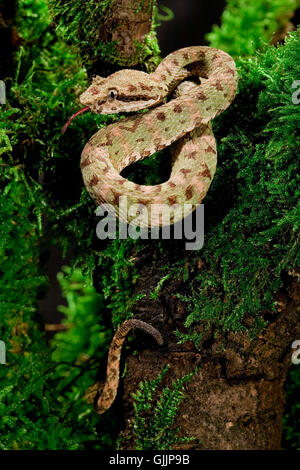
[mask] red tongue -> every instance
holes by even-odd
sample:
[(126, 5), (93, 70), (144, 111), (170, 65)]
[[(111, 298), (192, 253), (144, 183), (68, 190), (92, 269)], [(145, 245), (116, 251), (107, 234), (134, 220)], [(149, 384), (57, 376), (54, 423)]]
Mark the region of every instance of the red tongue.
[(83, 108), (82, 108), (72, 115), (69, 119), (65, 124), (61, 130), (61, 134), (64, 135), (69, 125), (72, 121), (74, 118), (83, 113), (89, 110), (89, 107), (87, 106)]

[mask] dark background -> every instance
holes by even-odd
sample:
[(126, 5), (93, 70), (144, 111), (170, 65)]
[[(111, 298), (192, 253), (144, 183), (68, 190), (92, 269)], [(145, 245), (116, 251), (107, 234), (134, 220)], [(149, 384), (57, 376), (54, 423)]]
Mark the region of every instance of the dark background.
[[(183, 47), (198, 45), (203, 45), (207, 44), (204, 38), (205, 34), (211, 31), (213, 25), (220, 23), (221, 14), (226, 4), (226, 0), (213, 0), (209, 1), (195, 0), (163, 0), (158, 2), (158, 6), (163, 5), (171, 9), (175, 15), (173, 21), (162, 21), (161, 25), (158, 29), (158, 38), (163, 57), (167, 54)], [(163, 11), (159, 7), (159, 12), (163, 15), (165, 15)]]

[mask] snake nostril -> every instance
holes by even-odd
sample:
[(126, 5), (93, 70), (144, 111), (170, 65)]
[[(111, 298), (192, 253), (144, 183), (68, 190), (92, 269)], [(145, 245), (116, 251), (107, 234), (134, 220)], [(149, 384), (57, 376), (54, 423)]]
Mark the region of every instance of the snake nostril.
[(85, 91), (80, 97), (80, 102), (84, 105), (89, 106), (93, 103), (92, 99), (89, 94), (88, 95)]

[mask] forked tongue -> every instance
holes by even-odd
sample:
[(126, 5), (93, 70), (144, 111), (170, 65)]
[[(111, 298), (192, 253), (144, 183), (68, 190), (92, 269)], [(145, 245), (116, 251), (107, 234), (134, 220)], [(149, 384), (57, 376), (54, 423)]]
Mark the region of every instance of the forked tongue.
[(83, 113), (89, 110), (90, 109), (87, 105), (86, 107), (82, 108), (72, 115), (65, 124), (61, 130), (61, 134), (64, 135), (69, 125), (72, 121), (74, 118)]

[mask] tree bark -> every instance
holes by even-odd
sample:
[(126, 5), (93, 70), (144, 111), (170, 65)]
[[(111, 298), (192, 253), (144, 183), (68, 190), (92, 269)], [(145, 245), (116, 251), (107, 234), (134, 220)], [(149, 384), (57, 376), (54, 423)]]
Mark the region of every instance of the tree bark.
[[(184, 304), (175, 297), (176, 292), (183, 290), (179, 283), (168, 286), (163, 289), (158, 300), (150, 300), (140, 301), (135, 313), (135, 317), (148, 321), (160, 330), (166, 342), (162, 352), (155, 347), (144, 349), (139, 341), (139, 355), (128, 357), (123, 396), (126, 426), (122, 433), (126, 443), (126, 449), (133, 449), (132, 426), (133, 412), (132, 395), (136, 390), (140, 381), (156, 378), (165, 365), (169, 364), (170, 368), (164, 380), (163, 387), (169, 386), (174, 379), (179, 378), (192, 371), (197, 364), (199, 370), (185, 386), (185, 400), (181, 403), (175, 425), (180, 428), (180, 436), (195, 437), (195, 442), (180, 446), (181, 449), (218, 449), (231, 450), (250, 449), (273, 450), (281, 448), (281, 439), (282, 419), (285, 401), (284, 385), (292, 354), (291, 344), (300, 334), (299, 320), (300, 314), (299, 304), (300, 288), (296, 278), (288, 278), (286, 291), (278, 293), (278, 310), (277, 314), (263, 316), (270, 322), (261, 335), (250, 341), (248, 333), (238, 333), (218, 334), (216, 339), (213, 330), (205, 334), (199, 352), (189, 342), (179, 346), (173, 332), (184, 321)], [(155, 266), (150, 269), (144, 265), (141, 269), (141, 277), (136, 289), (137, 292), (143, 290), (142, 285), (152, 284), (158, 272)]]
[(136, 55), (137, 51), (137, 42), (144, 43), (146, 35), (151, 31), (154, 0), (149, 0), (142, 2), (134, 0), (114, 0), (109, 9), (102, 28), (99, 32), (100, 38), (103, 43), (116, 42), (116, 48), (121, 54), (122, 59), (126, 62), (127, 66), (132, 66), (137, 65), (138, 59)]
[[(120, 54), (118, 62), (114, 63), (100, 56), (96, 60), (93, 58), (90, 63), (85, 63), (89, 77), (98, 74), (105, 77), (123, 68), (136, 68), (140, 70), (141, 66), (137, 49), (137, 44), (145, 44), (145, 37), (151, 32), (153, 15), (154, 0), (146, 0), (141, 2), (141, 0), (112, 0), (112, 3), (104, 16), (98, 32), (99, 41), (105, 44), (114, 43), (116, 51)], [(147, 61), (142, 65), (147, 66)]]

